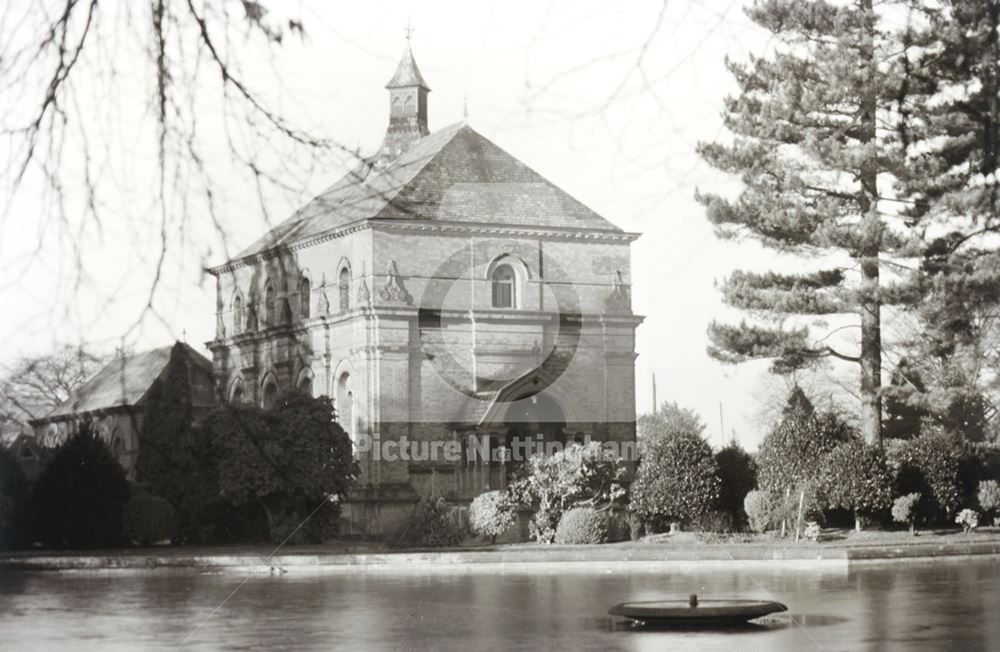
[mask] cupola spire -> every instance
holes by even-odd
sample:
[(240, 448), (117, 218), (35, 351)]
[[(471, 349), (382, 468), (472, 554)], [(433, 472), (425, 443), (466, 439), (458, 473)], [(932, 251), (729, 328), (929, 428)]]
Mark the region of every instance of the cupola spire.
[(378, 156), (379, 163), (384, 164), (397, 157), (417, 140), (429, 134), (427, 96), (431, 89), (422, 76), (412, 53), (411, 42), (413, 30), (408, 22), (405, 32), (407, 43), (403, 54), (394, 74), (385, 87), (389, 92), (390, 108), (389, 125)]

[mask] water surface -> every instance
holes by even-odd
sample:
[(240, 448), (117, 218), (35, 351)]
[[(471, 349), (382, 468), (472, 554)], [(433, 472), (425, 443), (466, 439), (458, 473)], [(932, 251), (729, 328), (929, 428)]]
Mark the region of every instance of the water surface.
[[(843, 572), (759, 569), (643, 569), (594, 563), (592, 572), (541, 564), (511, 568), (498, 573), (456, 569), (449, 570), (332, 574), (315, 576), (203, 574), (191, 571), (152, 571), (144, 573), (0, 572), (0, 648), (96, 650), (172, 649), (477, 650), (514, 649), (627, 650), (977, 650), (1000, 649), (1000, 559), (977, 559), (862, 567)], [(702, 597), (774, 598), (789, 605), (789, 614), (766, 621), (762, 627), (739, 631), (653, 631), (638, 629), (605, 614), (615, 602), (687, 596), (694, 591)]]

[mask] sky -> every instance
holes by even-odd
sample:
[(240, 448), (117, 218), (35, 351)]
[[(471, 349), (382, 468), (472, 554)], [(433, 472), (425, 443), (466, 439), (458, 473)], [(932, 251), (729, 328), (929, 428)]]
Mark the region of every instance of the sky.
[[(404, 28), (410, 22), (413, 53), (430, 88), (429, 109), (431, 131), (467, 118), (472, 127), (625, 230), (643, 234), (632, 246), (633, 309), (646, 318), (638, 330), (636, 371), (638, 412), (651, 409), (653, 373), (659, 400), (674, 401), (699, 413), (714, 444), (734, 437), (753, 450), (763, 434), (762, 406), (783, 390), (782, 382), (768, 377), (766, 362), (727, 367), (706, 355), (706, 327), (712, 319), (737, 320), (740, 315), (723, 305), (716, 283), (735, 269), (802, 268), (750, 242), (718, 241), (694, 196), (696, 188), (736, 194), (738, 181), (706, 166), (694, 152), (698, 141), (727, 139), (721, 116), (723, 98), (736, 89), (724, 61), (766, 52), (768, 35), (748, 21), (740, 1), (466, 2), (283, 3), (272, 20), (294, 17), (304, 22), (307, 38), (290, 37), (270, 50), (234, 39), (226, 53), (239, 63), (246, 83), (278, 110), (350, 149), (368, 153), (377, 148), (389, 118), (385, 88), (405, 45)], [(77, 192), (64, 220), (52, 218), (53, 204), (37, 176), (24, 182), (0, 225), (0, 301), (8, 313), (0, 319), (0, 365), (66, 342), (85, 342), (99, 349), (152, 347), (182, 338), (199, 348), (215, 334), (215, 287), (202, 268), (223, 261), (343, 174), (343, 165), (310, 170), (294, 190), (259, 192), (250, 179), (230, 169), (220, 147), (208, 147), (217, 191), (214, 220), (189, 187), (171, 188), (164, 206), (152, 200), (155, 167), (153, 87), (144, 32), (139, 27), (133, 39), (123, 38), (109, 57), (116, 63), (115, 91), (106, 91), (100, 78), (81, 76), (83, 132), (107, 140), (97, 172), (106, 183), (99, 226), (83, 216), (83, 198)], [(209, 83), (193, 92), (213, 140), (211, 115), (220, 96)], [(83, 250), (84, 275), (69, 275), (76, 249)], [(169, 232), (170, 245), (160, 258), (159, 229)], [(149, 286), (158, 272), (159, 280), (149, 310)], [(260, 152), (277, 162), (281, 150)], [(225, 223), (224, 239), (214, 221)], [(82, 174), (69, 162), (67, 173)], [(106, 14), (105, 24), (121, 24)]]

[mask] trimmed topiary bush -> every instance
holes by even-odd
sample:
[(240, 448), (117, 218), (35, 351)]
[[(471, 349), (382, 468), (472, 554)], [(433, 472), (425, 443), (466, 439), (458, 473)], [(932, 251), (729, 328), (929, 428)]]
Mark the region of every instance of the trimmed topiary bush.
[(747, 493), (757, 487), (757, 468), (752, 456), (734, 442), (717, 452), (715, 458), (720, 485), (719, 497), (717, 503), (718, 510), (728, 513), (732, 522), (731, 528), (743, 530), (746, 526), (746, 517), (743, 507), (743, 502)]
[(917, 510), (917, 506), (921, 498), (921, 493), (915, 492), (896, 498), (893, 504), (891, 512), (894, 521), (901, 523), (908, 524), (910, 529), (911, 534), (914, 533)]
[(773, 526), (775, 513), (780, 504), (780, 500), (771, 493), (765, 490), (752, 490), (744, 497), (744, 510), (747, 516), (749, 526), (754, 532), (763, 533)]
[(946, 433), (931, 431), (907, 442), (895, 442), (887, 448), (889, 464), (895, 472), (896, 493), (902, 495), (915, 492), (923, 493), (927, 512), (924, 516), (942, 522), (959, 508), (961, 498), (960, 471), (963, 455), (962, 443), (954, 436)]
[(498, 537), (502, 535), (514, 525), (516, 518), (515, 506), (513, 502), (505, 492), (494, 490), (479, 495), (471, 503), (469, 509), (469, 524), (473, 533), (479, 536), (486, 537), (493, 541)]
[(956, 518), (955, 522), (963, 527), (963, 531), (967, 534), (977, 527), (979, 522), (979, 516), (976, 511), (969, 509), (963, 509)]
[(124, 528), (127, 539), (138, 545), (150, 545), (167, 540), (171, 540), (176, 536), (177, 518), (176, 512), (171, 504), (165, 499), (149, 494), (139, 494), (127, 502), (124, 507)]
[(977, 497), (981, 509), (987, 514), (994, 514), (1000, 507), (1000, 484), (995, 480), (984, 480), (979, 483)]
[(779, 424), (762, 441), (757, 457), (759, 487), (780, 496), (799, 487), (815, 485), (820, 468), (820, 458), (851, 437), (851, 429), (834, 414), (817, 414), (813, 406), (802, 390), (797, 385), (790, 393)]
[(653, 435), (645, 444), (636, 477), (630, 489), (630, 510), (647, 522), (651, 522), (660, 529), (664, 529), (672, 522), (689, 522), (711, 510), (718, 498), (720, 482), (716, 474), (716, 464), (710, 447), (698, 432), (677, 429)]
[(564, 513), (555, 532), (554, 542), (558, 544), (596, 544), (608, 542), (609, 532), (607, 514), (587, 507), (579, 507), (568, 510)]
[(838, 446), (821, 459), (818, 484), (824, 500), (829, 507), (847, 509), (854, 513), (856, 530), (860, 531), (862, 517), (870, 517), (891, 506), (892, 477), (888, 469), (885, 456), (881, 449), (867, 444), (860, 440), (853, 440)]
[(50, 547), (78, 549), (118, 546), (124, 542), (122, 523), (123, 507), (128, 498), (129, 491), (124, 471), (104, 442), (93, 434), (90, 424), (84, 421), (77, 433), (68, 439), (57, 451), (36, 484), (34, 494), (36, 537)]

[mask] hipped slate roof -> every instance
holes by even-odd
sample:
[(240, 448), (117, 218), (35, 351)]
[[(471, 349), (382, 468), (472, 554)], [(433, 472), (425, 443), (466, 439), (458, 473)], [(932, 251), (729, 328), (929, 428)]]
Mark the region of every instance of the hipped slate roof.
[(458, 123), (424, 137), (382, 170), (376, 169), (371, 162), (365, 161), (237, 256), (236, 260), (282, 246), (289, 246), (334, 229), (362, 220), (424, 220), (491, 225), (574, 228), (620, 233), (621, 229), (597, 214), (464, 123)]
[[(39, 421), (57, 420), (61, 417), (118, 407), (139, 405), (154, 382), (163, 372), (170, 358), (172, 345), (134, 354), (121, 356), (111, 361), (63, 403)], [(188, 345), (182, 344), (192, 363), (203, 368), (207, 373), (212, 374), (212, 363)]]

